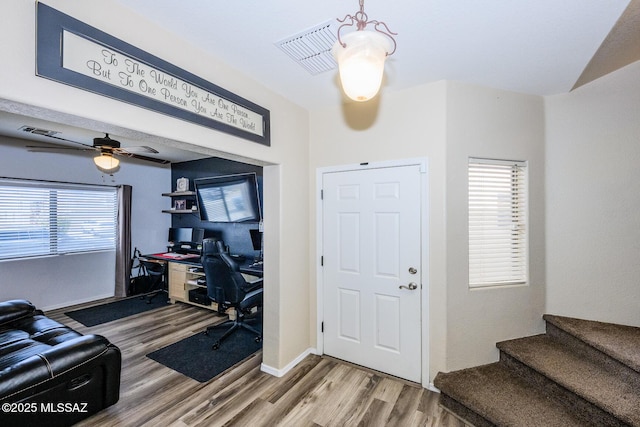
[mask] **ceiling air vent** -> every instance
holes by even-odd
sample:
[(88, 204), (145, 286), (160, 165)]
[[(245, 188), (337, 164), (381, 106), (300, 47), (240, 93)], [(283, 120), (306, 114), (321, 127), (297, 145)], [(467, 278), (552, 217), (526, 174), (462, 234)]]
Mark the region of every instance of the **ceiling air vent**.
[(336, 40), (336, 33), (333, 27), (335, 20), (329, 20), (329, 21), (275, 43), (280, 49), (309, 72), (313, 75), (319, 74), (336, 68), (337, 64), (334, 59), (331, 53), (331, 49)]
[(60, 132), (33, 127), (33, 126), (24, 125), (19, 128), (19, 130), (37, 135), (48, 136), (50, 137), (56, 134), (60, 133)]

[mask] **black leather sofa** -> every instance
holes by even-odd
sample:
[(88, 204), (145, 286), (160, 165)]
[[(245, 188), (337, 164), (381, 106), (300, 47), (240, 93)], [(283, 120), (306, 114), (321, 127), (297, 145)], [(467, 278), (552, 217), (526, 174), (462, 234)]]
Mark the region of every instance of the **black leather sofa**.
[(121, 351), (101, 335), (84, 335), (47, 317), (27, 300), (12, 300), (0, 303), (0, 426), (69, 426), (117, 402), (119, 398), (121, 363)]

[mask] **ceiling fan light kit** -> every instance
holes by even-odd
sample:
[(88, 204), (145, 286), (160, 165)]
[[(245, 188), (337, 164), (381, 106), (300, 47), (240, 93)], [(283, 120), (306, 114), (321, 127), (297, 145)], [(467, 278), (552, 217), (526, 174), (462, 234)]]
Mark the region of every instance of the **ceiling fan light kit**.
[(101, 153), (101, 154), (93, 158), (95, 165), (101, 170), (107, 172), (111, 172), (118, 168), (120, 161), (108, 153)]
[[(384, 22), (373, 20), (369, 20), (367, 15), (364, 11), (364, 0), (359, 0), (360, 10), (353, 15), (348, 15), (338, 22), (342, 23), (337, 30), (337, 40), (332, 49), (332, 53), (338, 63), (340, 78), (344, 93), (351, 99), (360, 102), (366, 101), (374, 97), (379, 91), (383, 75), (386, 57), (392, 55), (396, 49), (396, 43), (393, 37), (396, 33), (391, 32)], [(355, 26), (357, 31), (341, 36), (342, 28)], [(367, 25), (373, 26), (373, 30), (366, 30)]]

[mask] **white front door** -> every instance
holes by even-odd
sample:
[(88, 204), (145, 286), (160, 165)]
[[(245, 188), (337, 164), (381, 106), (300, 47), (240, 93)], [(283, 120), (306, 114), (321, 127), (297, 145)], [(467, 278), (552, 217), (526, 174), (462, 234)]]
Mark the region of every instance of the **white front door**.
[(322, 213), (324, 354), (420, 383), (421, 376), (421, 174), (419, 165), (393, 167), (324, 173), (322, 177), (323, 199)]

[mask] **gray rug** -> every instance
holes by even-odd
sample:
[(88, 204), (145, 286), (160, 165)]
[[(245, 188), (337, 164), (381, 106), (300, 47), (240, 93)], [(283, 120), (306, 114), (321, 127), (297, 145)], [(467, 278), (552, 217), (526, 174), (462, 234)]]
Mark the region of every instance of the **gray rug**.
[[(208, 336), (202, 332), (175, 343), (146, 355), (147, 357), (199, 382), (207, 382), (231, 367), (244, 360), (262, 348), (262, 342), (255, 342), (255, 334), (243, 329), (237, 330), (221, 344), (220, 348), (215, 351), (211, 348), (216, 339), (223, 334), (225, 328), (211, 331)], [(260, 325), (255, 325), (260, 329)]]
[(138, 296), (125, 299), (114, 302), (63, 313), (67, 316), (79, 322), (88, 327), (94, 326), (127, 317), (159, 308), (167, 305), (167, 294), (160, 294), (153, 298), (150, 304), (143, 300)]

